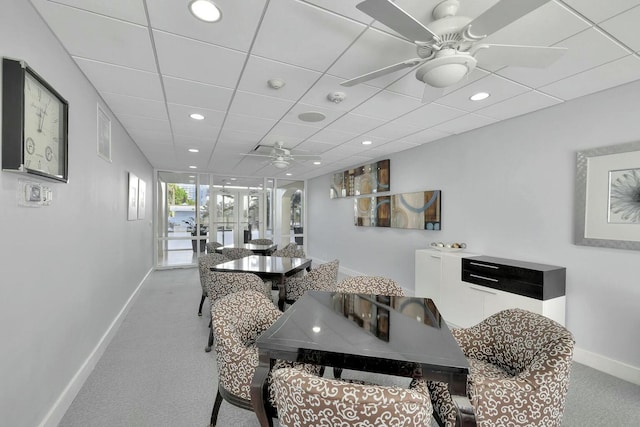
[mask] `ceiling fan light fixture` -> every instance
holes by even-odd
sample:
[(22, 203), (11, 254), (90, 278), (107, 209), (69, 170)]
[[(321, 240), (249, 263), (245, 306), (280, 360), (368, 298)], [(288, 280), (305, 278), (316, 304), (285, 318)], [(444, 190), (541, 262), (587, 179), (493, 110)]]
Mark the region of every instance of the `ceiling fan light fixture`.
[(221, 11), (213, 1), (209, 0), (191, 0), (188, 6), (191, 13), (198, 19), (208, 23), (212, 23), (217, 22), (221, 19), (222, 15)]
[(451, 49), (445, 49), (436, 53), (436, 57), (419, 68), (416, 72), (416, 78), (433, 87), (442, 88), (456, 84), (474, 69), (477, 63), (476, 59), (468, 53), (461, 53)]
[(283, 159), (275, 159), (273, 160), (272, 161), (272, 165), (277, 168), (280, 169), (284, 169), (289, 166), (289, 162)]

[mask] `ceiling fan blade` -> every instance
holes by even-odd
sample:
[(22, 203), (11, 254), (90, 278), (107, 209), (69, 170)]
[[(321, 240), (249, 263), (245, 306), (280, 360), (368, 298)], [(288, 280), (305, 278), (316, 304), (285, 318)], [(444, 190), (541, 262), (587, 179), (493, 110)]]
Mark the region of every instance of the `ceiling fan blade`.
[(440, 40), (439, 36), (434, 33), (429, 29), (410, 15), (397, 5), (388, 0), (366, 0), (356, 5), (356, 8), (360, 10), (386, 26), (392, 29), (406, 38), (413, 42), (418, 41), (423, 41)]
[(465, 35), (472, 39), (481, 39), (497, 31), (550, 1), (551, 0), (501, 0), (469, 23), (464, 31)]
[(302, 155), (294, 154), (291, 156), (295, 159), (298, 159), (306, 161), (317, 160), (321, 160), (321, 156), (315, 155)]
[(551, 47), (529, 46), (489, 44), (485, 44), (477, 46), (477, 50), (474, 56), (478, 61), (480, 65), (485, 64), (495, 66), (514, 66), (538, 68), (543, 68), (547, 67), (564, 55), (568, 49), (561, 47)]
[(422, 58), (415, 58), (410, 60), (409, 60), (395, 64), (385, 67), (346, 81), (340, 83), (340, 85), (348, 87), (391, 73), (402, 69), (412, 67), (424, 61)]
[(269, 158), (274, 156), (263, 154), (259, 154), (245, 153), (240, 154), (243, 156), (256, 157), (265, 157)]

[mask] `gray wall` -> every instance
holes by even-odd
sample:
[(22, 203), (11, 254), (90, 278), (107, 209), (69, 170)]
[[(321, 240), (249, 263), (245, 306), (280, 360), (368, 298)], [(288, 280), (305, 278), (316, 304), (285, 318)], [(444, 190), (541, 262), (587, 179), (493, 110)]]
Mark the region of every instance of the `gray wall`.
[(308, 254), (323, 261), (339, 257), (342, 268), (365, 274), (379, 274), (394, 278), (409, 290), (414, 288), (414, 250), (427, 247), (431, 241), (465, 241), (469, 251), (493, 256), (565, 266), (567, 270), (567, 326), (577, 339), (578, 359), (609, 371), (622, 367), (625, 375), (640, 384), (640, 342), (636, 333), (640, 328), (640, 282), (638, 275), (640, 252), (580, 246), (573, 245), (574, 205), (574, 182), (577, 151), (603, 146), (640, 140), (640, 81), (520, 117), (422, 146), (390, 156), (392, 193), (442, 189), (442, 231), (425, 231), (353, 227), (353, 198), (328, 200), (330, 176), (319, 177), (308, 182)]
[[(19, 207), (17, 203), (18, 180), (30, 178), (6, 172), (0, 173), (0, 335), (0, 426), (38, 426), (82, 366), (141, 281), (152, 267), (152, 168), (109, 111), (112, 121), (112, 164), (103, 160), (96, 155), (96, 105), (101, 99), (28, 2), (23, 0), (2, 0), (0, 11), (0, 55), (24, 60), (55, 87), (70, 102), (70, 119), (69, 184), (49, 183), (55, 193), (52, 206), (44, 208)], [(127, 174), (130, 170), (147, 182), (147, 219), (143, 221), (126, 221)]]

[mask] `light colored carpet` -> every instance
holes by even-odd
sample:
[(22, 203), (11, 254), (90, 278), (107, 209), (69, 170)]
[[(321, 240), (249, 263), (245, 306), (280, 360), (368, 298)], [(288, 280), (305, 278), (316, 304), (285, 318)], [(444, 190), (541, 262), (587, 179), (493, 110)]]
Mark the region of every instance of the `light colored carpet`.
[[(204, 352), (208, 334), (207, 300), (201, 318), (196, 315), (201, 292), (197, 269), (156, 270), (147, 279), (125, 320), (59, 425), (63, 427), (152, 427), (204, 427), (208, 425), (217, 385), (215, 354)], [(610, 426), (640, 426), (640, 387), (578, 364), (574, 364), (563, 427)], [(253, 413), (223, 402), (220, 412), (218, 427), (255, 427), (259, 425)], [(343, 377), (374, 380), (373, 374), (345, 371)], [(375, 381), (381, 382), (405, 384), (406, 380), (393, 377), (375, 376)]]

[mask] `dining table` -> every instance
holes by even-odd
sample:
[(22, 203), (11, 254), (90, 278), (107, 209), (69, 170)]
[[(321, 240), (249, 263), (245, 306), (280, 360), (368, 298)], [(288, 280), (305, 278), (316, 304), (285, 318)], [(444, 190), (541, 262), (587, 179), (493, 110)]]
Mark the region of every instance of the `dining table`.
[(226, 245), (215, 248), (215, 252), (222, 253), (222, 250), (226, 248), (243, 248), (251, 250), (254, 253), (260, 255), (269, 255), (274, 252), (277, 248), (277, 244), (263, 244), (245, 243), (243, 244), (234, 244)]
[(259, 364), (256, 369), (251, 388), (252, 406), (261, 426), (272, 426), (272, 419), (267, 416), (268, 394), (267, 377), (276, 360), (315, 364), (320, 366), (354, 370), (418, 379), (422, 378), (446, 383), (452, 396), (460, 426), (476, 426), (473, 408), (467, 396), (467, 377), (469, 373), (469, 364), (433, 301), (428, 298), (406, 297), (315, 291), (308, 291), (283, 313), (281, 317), (256, 340), (259, 356)]
[(284, 311), (286, 292), (286, 278), (304, 270), (310, 270), (312, 259), (285, 257), (256, 255), (252, 255), (242, 258), (228, 261), (211, 267), (211, 271), (253, 273), (265, 280), (274, 280), (278, 287), (278, 306), (281, 311)]

